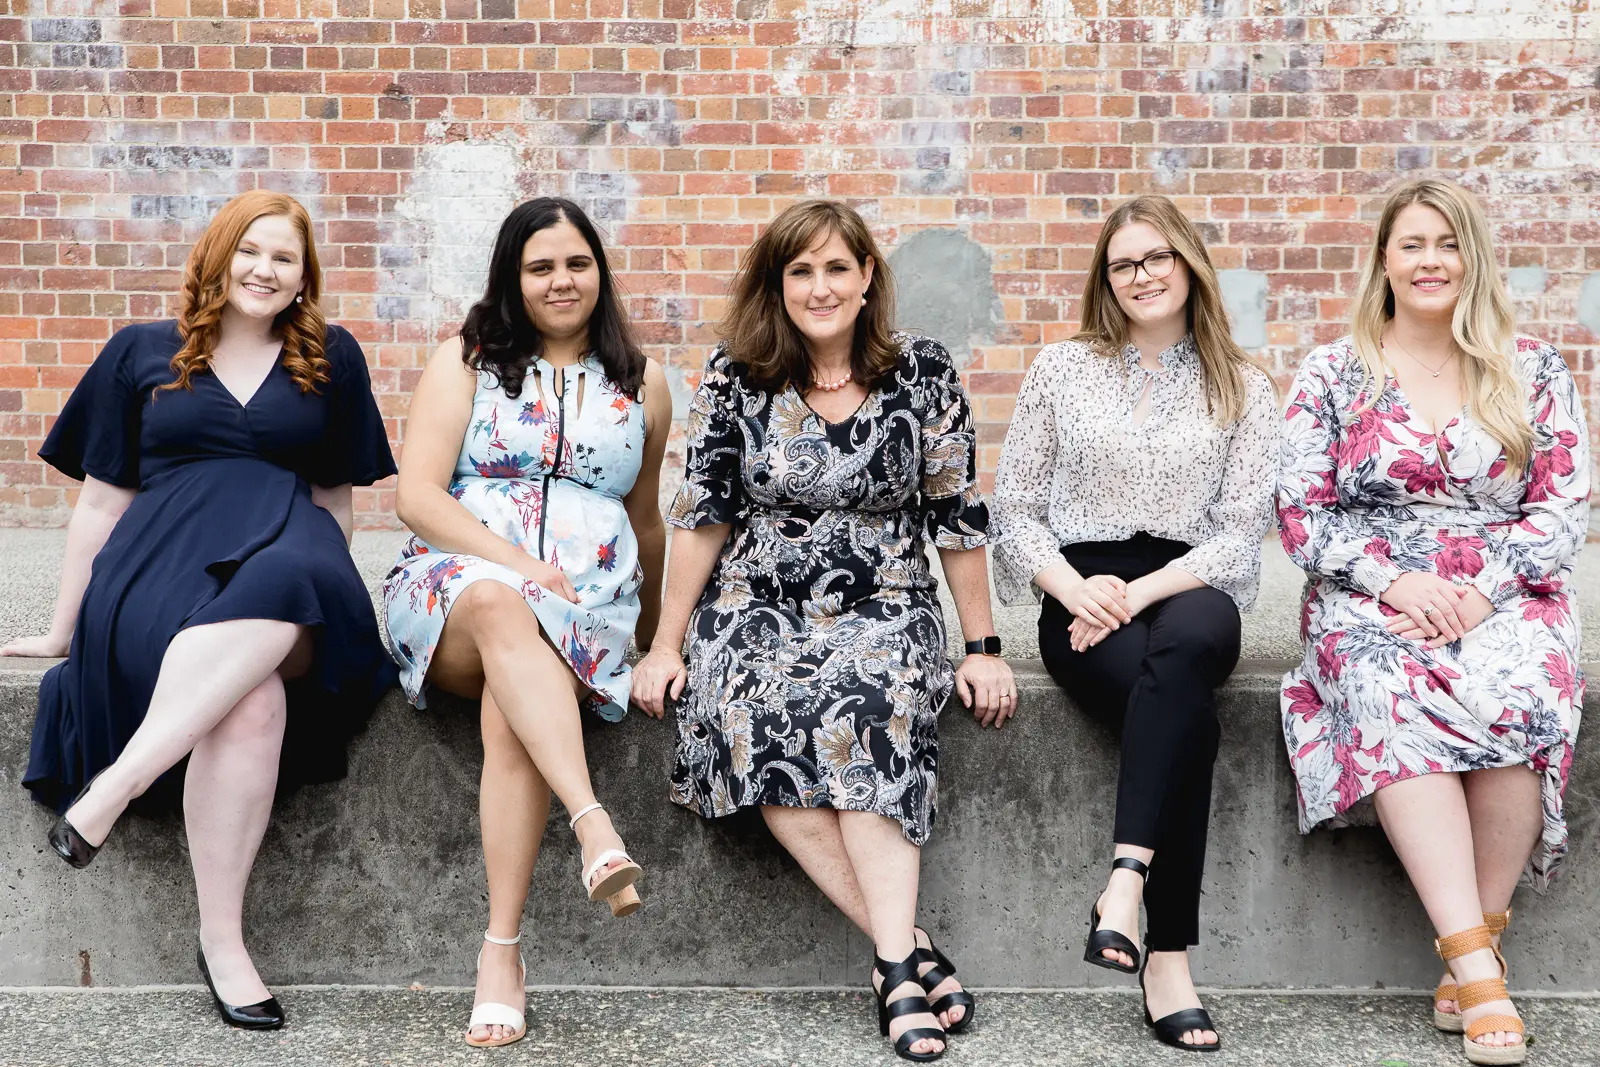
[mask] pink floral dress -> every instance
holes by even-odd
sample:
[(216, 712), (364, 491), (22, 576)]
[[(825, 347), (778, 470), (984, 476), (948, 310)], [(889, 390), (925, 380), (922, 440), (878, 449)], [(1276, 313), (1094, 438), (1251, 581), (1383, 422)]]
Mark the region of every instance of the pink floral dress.
[[(1579, 622), (1569, 578), (1587, 531), (1590, 455), (1584, 412), (1572, 376), (1554, 346), (1519, 337), (1515, 358), (1527, 391), (1535, 448), (1527, 469), (1509, 472), (1501, 446), (1464, 411), (1434, 435), (1391, 378), (1374, 405), (1360, 412), (1370, 388), (1349, 338), (1314, 350), (1298, 373), (1286, 414), (1277, 504), (1283, 546), (1308, 575), (1302, 613), (1303, 661), (1284, 677), (1281, 705), (1288, 755), (1297, 780), (1301, 831), (1368, 820), (1359, 804), (1379, 788), (1417, 775), (1516, 765), (1530, 766), (1542, 777), (1543, 833), (1531, 859), (1532, 883), (1545, 889), (1568, 848), (1563, 798), (1585, 687), (1579, 664)], [(1385, 629), (1397, 612), (1377, 600), (1391, 581), (1406, 571), (1423, 571), (1478, 588), (1498, 609), (1459, 641), (1434, 651)]]

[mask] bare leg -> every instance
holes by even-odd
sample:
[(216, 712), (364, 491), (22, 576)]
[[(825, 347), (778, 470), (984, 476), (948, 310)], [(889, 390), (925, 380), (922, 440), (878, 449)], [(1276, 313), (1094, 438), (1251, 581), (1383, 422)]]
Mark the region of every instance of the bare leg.
[[(765, 806), (759, 810), (773, 835), (830, 901), (855, 925), (870, 937), (871, 933), (866, 904), (847, 854), (839, 828), (839, 813), (832, 809), (811, 809)], [(927, 996), (931, 1002), (964, 987), (953, 977), (941, 983)], [(963, 1005), (941, 1013), (940, 1020), (946, 1029), (959, 1023), (967, 1011)], [(917, 946), (928, 950), (932, 943), (924, 931), (916, 931)], [(933, 966), (930, 962), (919, 969), (924, 972)]]
[[(1440, 937), (1482, 925), (1483, 906), (1478, 893), (1472, 827), (1460, 776), (1452, 773), (1432, 773), (1401, 781), (1377, 790), (1374, 800), (1380, 820)], [(1451, 961), (1449, 967), (1459, 984), (1500, 976), (1499, 964), (1490, 949), (1485, 948)], [(1489, 1014), (1517, 1014), (1509, 999), (1482, 1004), (1462, 1014), (1465, 1023)], [(1480, 1036), (1479, 1043), (1492, 1046), (1521, 1041), (1520, 1035), (1495, 1032)]]
[[(877, 956), (892, 963), (908, 957), (915, 947), (914, 925), (919, 879), (920, 849), (906, 840), (898, 822), (873, 813), (838, 812), (840, 834), (867, 909)], [(908, 1029), (939, 1026), (939, 1020), (929, 1012), (903, 1016), (891, 1021), (890, 1036), (893, 1041)], [(927, 1038), (912, 1043), (911, 1051), (930, 1054), (944, 1048), (944, 1040)], [(900, 996), (924, 996), (921, 986), (909, 980), (891, 992), (891, 1003)], [(873, 974), (874, 988), (879, 986), (879, 975)]]
[(243, 941), (242, 910), (248, 880), (271, 814), (286, 718), (285, 690), (281, 677), (275, 672), (241, 699), (193, 748), (186, 772), (183, 805), (200, 918), (200, 943), (219, 996), (231, 1005), (253, 1005), (271, 996), (255, 968)]
[(246, 619), (197, 626), (182, 631), (169, 642), (146, 715), (120, 755), (95, 781), (93, 788), (66, 813), (71, 824), (91, 844), (103, 843), (123, 809), (189, 752), (248, 694), (272, 675), (297, 643), (303, 627), (275, 620)]
[[(481, 700), (481, 728), (484, 752), (479, 804), (482, 836), (489, 895), (489, 934), (506, 939), (518, 934), (536, 859), (550, 810), (551, 791), (487, 690)], [(525, 999), (524, 980), (519, 964), (520, 945), (504, 946), (484, 941), (474, 1006), (486, 1002), (522, 1007)], [(475, 1027), (471, 1035), (478, 1040), (511, 1036), (507, 1027), (497, 1025)]]
[[(1499, 913), (1509, 908), (1516, 883), (1542, 831), (1543, 820), (1539, 777), (1530, 767), (1514, 766), (1468, 772), (1461, 775), (1471, 826), (1478, 892), (1485, 913)], [(1455, 1001), (1439, 1001), (1441, 1011), (1455, 1012)]]
[[(507, 724), (519, 740), (549, 788), (572, 814), (595, 802), (586, 760), (577, 695), (584, 690), (568, 665), (547, 642), (537, 620), (518, 591), (494, 580), (475, 582), (454, 600), (428, 678), (450, 691), (470, 695), (489, 692)], [(574, 829), (585, 857), (624, 847), (606, 812), (598, 809), (580, 820)]]

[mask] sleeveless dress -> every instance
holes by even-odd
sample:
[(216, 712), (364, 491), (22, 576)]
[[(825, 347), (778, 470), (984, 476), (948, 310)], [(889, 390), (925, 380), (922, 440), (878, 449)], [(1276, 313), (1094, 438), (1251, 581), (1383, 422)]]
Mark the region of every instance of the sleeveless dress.
[(629, 699), (631, 668), (623, 658), (637, 621), (642, 574), (635, 537), (623, 503), (640, 470), (646, 433), (642, 404), (616, 389), (597, 359), (590, 357), (566, 368), (558, 388), (557, 369), (541, 358), (530, 367), (519, 397), (510, 398), (492, 374), (479, 373), (471, 419), (448, 491), (492, 532), (564, 572), (580, 599), (575, 605), (511, 569), (470, 554), (441, 552), (416, 535), (406, 541), (383, 587), (391, 649), (401, 669), (401, 683), (415, 707), (426, 707), (424, 680), (453, 601), (473, 582), (486, 579), (509, 585), (523, 596), (553, 646), (591, 692), (584, 704), (610, 722), (622, 719)]
[[(1583, 397), (1559, 352), (1550, 344), (1518, 337), (1515, 358), (1533, 434), (1533, 454), (1523, 470), (1507, 469), (1505, 451), (1465, 409), (1436, 433), (1416, 412), (1392, 377), (1369, 407), (1363, 370), (1349, 338), (1321, 347), (1305, 358), (1286, 415), (1277, 498), (1282, 545), (1308, 575), (1301, 616), (1304, 657), (1282, 680), (1281, 711), (1288, 756), (1297, 781), (1301, 832), (1371, 820), (1367, 797), (1388, 784), (1424, 774), (1520, 765), (1530, 767), (1541, 779), (1543, 830), (1526, 872), (1534, 889), (1546, 889), (1569, 847), (1563, 800), (1581, 717), (1585, 686), (1573, 567), (1589, 528), (1590, 456)], [(1434, 649), (1387, 632), (1386, 625), (1398, 612), (1377, 600), (1392, 580), (1408, 570), (1429, 573), (1480, 590), (1497, 609), (1459, 641)]]
[[(325, 352), (330, 380), (304, 394), (279, 361), (243, 405), (211, 372), (194, 375), (191, 389), (154, 391), (175, 379), (169, 363), (182, 344), (174, 321), (132, 325), (115, 333), (73, 391), (40, 451), (40, 457), (65, 475), (138, 490), (93, 562), (67, 659), (46, 672), (40, 687), (39, 705), (24, 782), (38, 800), (59, 810), (68, 804), (90, 777), (116, 759), (144, 717), (168, 644), (179, 631), (192, 626), (246, 618), (281, 620), (312, 628), (315, 658), (308, 675), (287, 685), (288, 714), (279, 775), (284, 784), (332, 780), (345, 774), (345, 744), (365, 723), (396, 673), (384, 653), (371, 600), (334, 517), (311, 500), (310, 486), (369, 485), (396, 471), (361, 350), (348, 331), (329, 325)], [(152, 806), (174, 799), (182, 785), (182, 763), (146, 794)]]

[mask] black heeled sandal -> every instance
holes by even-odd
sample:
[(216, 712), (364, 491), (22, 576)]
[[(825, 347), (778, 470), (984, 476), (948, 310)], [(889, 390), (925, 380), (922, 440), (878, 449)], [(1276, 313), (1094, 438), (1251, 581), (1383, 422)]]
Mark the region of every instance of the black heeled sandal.
[[(919, 968), (922, 963), (933, 963), (931, 967), (917, 979), (930, 998), (937, 987), (956, 973), (956, 968), (933, 943), (930, 935), (923, 931), (929, 942), (929, 949), (916, 949)], [(965, 1009), (962, 1019), (949, 1027), (944, 1033), (957, 1034), (967, 1029), (975, 1014), (975, 1001), (971, 994), (964, 990), (957, 990), (929, 1003), (934, 1016), (960, 1006)]]
[[(1129, 974), (1139, 974), (1141, 950), (1126, 936), (1116, 931), (1099, 929), (1100, 917), (1097, 900), (1090, 905), (1089, 928), (1084, 957), (1086, 963)], [(1130, 869), (1144, 879), (1148, 874), (1148, 867), (1143, 863), (1130, 857), (1122, 857), (1113, 861), (1112, 869)], [(1101, 955), (1106, 949), (1126, 953), (1133, 961), (1131, 967)]]
[[(886, 1037), (890, 1034), (890, 1020), (908, 1015), (933, 1014), (925, 996), (912, 994), (898, 998), (891, 1003), (888, 998), (896, 988), (908, 982), (920, 985), (918, 974), (919, 949), (914, 948), (913, 953), (898, 963), (892, 964), (875, 956), (873, 965), (881, 979), (881, 985), (875, 992), (878, 1002), (880, 1033)], [(939, 1059), (949, 1047), (946, 1032), (940, 1027), (913, 1027), (901, 1034), (894, 1044), (895, 1053), (902, 1058), (917, 1062), (929, 1062)], [(919, 1053), (911, 1051), (911, 1046), (924, 1038), (945, 1042), (945, 1048), (933, 1053)]]
[[(1160, 1041), (1170, 1046), (1187, 1051), (1200, 1052), (1211, 1052), (1219, 1050), (1222, 1046), (1221, 1035), (1205, 1008), (1186, 1008), (1154, 1020), (1150, 1012), (1145, 991), (1144, 969), (1148, 967), (1149, 957), (1147, 953), (1139, 977), (1146, 1025), (1152, 1028)], [(1182, 1037), (1185, 1032), (1207, 1030), (1218, 1033), (1218, 1041), (1212, 1044), (1205, 1044), (1185, 1042)]]
[[(74, 868), (83, 869), (91, 863), (104, 843), (100, 846), (90, 845), (67, 819), (64, 812), (55, 819), (48, 832), (47, 838), (51, 849)], [(91, 778), (67, 807), (69, 809), (74, 806), (87, 794), (98, 777), (105, 772), (103, 768)]]
[(236, 1006), (225, 1003), (216, 991), (202, 947), (197, 949), (197, 963), (204, 982), (213, 999), (217, 1012), (224, 1022), (237, 1029), (254, 1030), (268, 1030), (281, 1028), (285, 1021), (284, 1012), (274, 996), (252, 1005)]

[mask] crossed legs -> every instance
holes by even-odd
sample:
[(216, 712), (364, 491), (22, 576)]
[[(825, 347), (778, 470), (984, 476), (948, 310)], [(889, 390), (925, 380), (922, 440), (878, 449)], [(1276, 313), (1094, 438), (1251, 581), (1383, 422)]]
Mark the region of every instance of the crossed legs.
[(219, 996), (231, 1004), (254, 1004), (269, 996), (243, 944), (242, 913), (245, 887), (270, 816), (286, 718), (283, 677), (305, 670), (311, 641), (302, 626), (274, 620), (244, 619), (197, 626), (179, 632), (168, 645), (146, 715), (116, 761), (103, 771), (87, 794), (66, 813), (69, 821), (90, 843), (102, 843), (125, 808), (187, 754), (190, 758), (185, 778), (184, 811), (200, 915), (200, 939)]
[[(578, 702), (586, 690), (552, 647), (519, 592), (497, 581), (481, 580), (468, 587), (454, 600), (427, 676), (430, 682), (457, 695), (481, 698), (480, 724), (484, 748), (479, 807), (490, 904), (489, 934), (508, 939), (518, 932), (553, 793), (573, 813), (595, 801), (587, 767)], [(484, 942), (475, 1003), (498, 1003), (519, 1006), (525, 997), (517, 947)], [(585, 857), (624, 847), (604, 810), (596, 810), (579, 821), (574, 829)], [(476, 1027), (471, 1036), (478, 1040), (510, 1036), (505, 1026)]]

